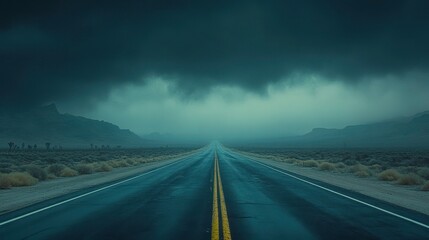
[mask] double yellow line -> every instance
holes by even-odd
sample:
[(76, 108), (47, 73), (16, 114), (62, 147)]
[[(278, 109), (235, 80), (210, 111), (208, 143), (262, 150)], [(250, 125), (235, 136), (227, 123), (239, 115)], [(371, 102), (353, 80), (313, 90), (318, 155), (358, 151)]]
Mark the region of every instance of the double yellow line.
[[(212, 221), (212, 225), (211, 240), (217, 240), (221, 239), (221, 236), (219, 222), (219, 201), (220, 203), (221, 216), (222, 224), (222, 232), (223, 240), (231, 240), (231, 236), (226, 206), (220, 174), (217, 154), (215, 151), (214, 164), (214, 169), (213, 192), (213, 204)], [(219, 192), (219, 198), (217, 197)]]

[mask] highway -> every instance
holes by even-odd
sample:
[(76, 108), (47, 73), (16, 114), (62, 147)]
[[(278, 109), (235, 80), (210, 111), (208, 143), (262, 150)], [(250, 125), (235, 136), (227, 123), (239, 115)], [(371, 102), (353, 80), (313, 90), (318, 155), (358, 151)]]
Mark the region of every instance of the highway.
[(287, 172), (253, 160), (230, 150), (217, 143), (213, 143), (195, 154), (156, 169), (129, 178), (83, 190), (8, 213), (0, 216), (0, 240), (19, 239), (224, 239), (429, 239), (429, 217), (424, 215), (352, 192)]

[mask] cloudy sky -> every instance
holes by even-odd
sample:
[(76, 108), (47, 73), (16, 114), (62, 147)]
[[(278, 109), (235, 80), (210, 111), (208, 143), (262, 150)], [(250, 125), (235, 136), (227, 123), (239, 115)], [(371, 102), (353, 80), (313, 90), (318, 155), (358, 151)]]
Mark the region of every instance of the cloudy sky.
[(0, 108), (24, 110), (55, 101), (61, 111), (109, 121), (142, 134), (156, 132), (212, 138), (237, 137), (274, 137), (306, 133), (314, 127), (343, 127), (347, 125), (379, 121), (412, 114), (429, 109), (429, 1), (365, 0), (239, 1), (97, 1), (16, 1), (0, 2)]

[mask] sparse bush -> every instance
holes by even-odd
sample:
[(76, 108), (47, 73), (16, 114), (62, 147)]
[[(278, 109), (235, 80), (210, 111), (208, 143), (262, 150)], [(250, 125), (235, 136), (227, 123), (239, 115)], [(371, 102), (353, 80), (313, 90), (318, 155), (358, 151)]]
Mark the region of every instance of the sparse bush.
[(345, 169), (347, 167), (344, 163), (340, 162), (335, 164), (335, 168), (341, 169)]
[(291, 164), (294, 164), (296, 161), (296, 159), (288, 158), (286, 159), (284, 159), (283, 162)]
[(371, 176), (371, 172), (369, 170), (367, 166), (360, 164), (356, 164), (352, 166), (351, 166), (349, 170), (352, 173), (356, 176), (359, 177), (367, 177)]
[(101, 163), (95, 166), (95, 171), (98, 172), (108, 172), (112, 170), (113, 168), (111, 166), (106, 163)]
[(379, 164), (374, 164), (369, 167), (372, 171), (373, 170), (377, 172), (380, 172), (382, 170), (382, 166)]
[(12, 183), (10, 179), (7, 174), (0, 174), (0, 189), (8, 189), (12, 187)]
[(93, 169), (92, 165), (88, 164), (81, 164), (77, 166), (76, 169), (78, 172), (78, 173), (82, 175), (83, 174), (89, 174), (93, 173), (94, 169)]
[(48, 176), (47, 172), (45, 170), (38, 166), (32, 165), (26, 167), (26, 171), (32, 176), (36, 178), (41, 181), (46, 180)]
[(130, 166), (127, 161), (128, 160), (119, 160), (118, 162), (117, 160), (118, 167), (126, 167)]
[(128, 165), (132, 166), (137, 164), (136, 160), (132, 159), (127, 159), (126, 161)]
[(413, 173), (408, 173), (410, 174), (404, 174), (399, 178), (397, 183), (401, 185), (417, 185), (422, 183), (423, 181), (423, 179), (419, 176), (418, 175)]
[(56, 176), (61, 176), (61, 173), (62, 171), (66, 166), (62, 164), (53, 164), (49, 166), (47, 170), (48, 170), (48, 173), (50, 173)]
[(424, 191), (429, 191), (429, 181), (425, 181), (427, 182), (422, 186), (421, 190)]
[(335, 169), (335, 165), (331, 163), (327, 162), (324, 162), (319, 165), (319, 169), (323, 171), (333, 171)]
[(417, 172), (418, 175), (427, 180), (429, 180), (429, 168), (427, 167), (424, 167), (420, 168)]
[(401, 176), (400, 172), (399, 174), (395, 169), (388, 169), (386, 170), (385, 170), (378, 175), (378, 178), (383, 181), (394, 181), (398, 180)]
[(119, 166), (119, 164), (117, 162), (119, 161), (115, 160), (110, 160), (112, 161), (108, 161), (107, 164), (113, 168), (118, 168)]
[(318, 162), (314, 160), (303, 160), (305, 161), (301, 161), (299, 164), (300, 166), (305, 167), (318, 167)]
[(71, 177), (79, 175), (79, 173), (75, 170), (68, 167), (66, 167), (62, 169), (60, 176), (63, 177)]
[(371, 176), (371, 173), (370, 172), (365, 170), (360, 170), (362, 171), (358, 171), (354, 173), (355, 176), (363, 178)]
[(5, 189), (13, 187), (28, 186), (35, 185), (38, 181), (38, 180), (26, 172), (12, 172), (14, 173), (2, 174), (0, 177), (0, 188)]

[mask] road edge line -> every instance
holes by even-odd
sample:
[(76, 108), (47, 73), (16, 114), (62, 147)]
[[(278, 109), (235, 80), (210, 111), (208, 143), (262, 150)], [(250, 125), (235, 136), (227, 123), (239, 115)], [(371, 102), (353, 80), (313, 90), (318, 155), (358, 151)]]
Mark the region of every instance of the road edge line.
[(180, 160), (174, 162), (149, 171), (141, 174), (121, 181), (101, 188), (80, 195), (60, 202), (28, 213), (22, 215), (2, 222), (0, 222), (0, 226), (6, 225), (7, 224), (24, 218), (44, 211), (64, 204), (84, 197), (104, 190), (124, 183), (141, 177), (146, 175), (160, 170), (173, 165), (177, 164), (181, 162)]
[(383, 212), (396, 217), (415, 224), (425, 228), (429, 229), (429, 225), (428, 225), (395, 213), (376, 206), (358, 199), (349, 196), (330, 189), (311, 182), (293, 175), (282, 171), (260, 162), (259, 161), (248, 158), (249, 159), (254, 162), (258, 164), (266, 167), (270, 169), (288, 176), (303, 182), (319, 188), (332, 193), (367, 206)]

